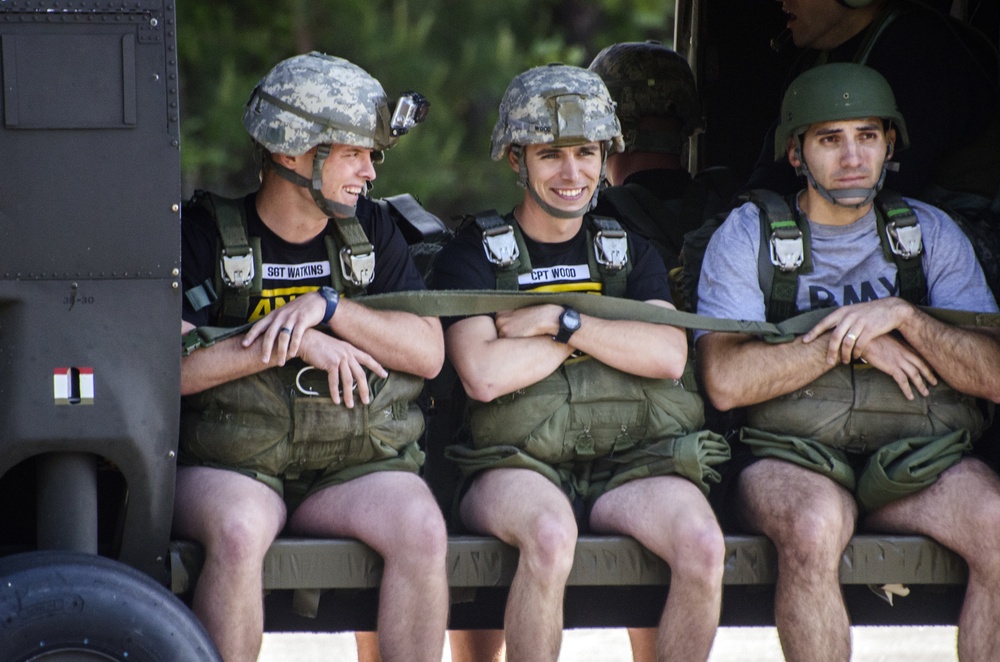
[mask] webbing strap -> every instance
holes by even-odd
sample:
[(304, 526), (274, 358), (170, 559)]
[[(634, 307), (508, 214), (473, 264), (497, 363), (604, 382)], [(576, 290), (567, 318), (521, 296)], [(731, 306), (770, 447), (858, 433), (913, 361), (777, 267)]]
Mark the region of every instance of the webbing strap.
[[(704, 330), (751, 334), (782, 341), (804, 334), (830, 313), (831, 309), (817, 309), (776, 324), (756, 321), (720, 319), (675, 310), (643, 302), (576, 292), (548, 293), (516, 292), (498, 292), (490, 290), (424, 290), (367, 295), (353, 300), (372, 309), (408, 312), (424, 316), (448, 317), (482, 315), (547, 303), (570, 306), (584, 314), (611, 320), (630, 320)], [(978, 313), (921, 307), (923, 311), (943, 322), (955, 325), (986, 327), (1000, 326), (1000, 313)], [(227, 338), (245, 333), (252, 325), (246, 324), (237, 328), (199, 327), (184, 336), (185, 354)]]
[(375, 258), (374, 249), (363, 229), (359, 221), (354, 215), (347, 218), (333, 217), (332, 220), (341, 244), (338, 258), (335, 263), (331, 255), (331, 270), (335, 269), (338, 264), (344, 279), (344, 285), (352, 295), (363, 291), (370, 285), (374, 278)]
[(762, 189), (755, 189), (740, 197), (754, 203), (761, 211), (761, 255), (758, 266), (762, 270), (761, 281), (770, 281), (770, 287), (762, 290), (766, 296), (766, 319), (778, 322), (794, 317), (797, 313), (798, 274), (802, 272), (809, 273), (812, 268), (808, 222), (800, 222), (785, 199), (774, 192)]
[(482, 236), (483, 245), (488, 260), (493, 266), (496, 279), (496, 290), (515, 291), (519, 289), (518, 274), (531, 272), (530, 259), (521, 234), (515, 223), (510, 223), (493, 210), (478, 213), (472, 217)]
[(221, 243), (217, 267), (216, 292), (221, 291), (220, 322), (227, 325), (241, 322), (247, 318), (250, 298), (259, 294), (262, 288), (262, 273), (260, 240), (256, 237), (248, 237), (244, 215), (244, 200), (232, 199), (200, 191), (195, 197), (195, 203), (204, 207), (215, 221)]
[[(367, 295), (354, 300), (373, 309), (409, 312), (425, 316), (447, 317), (481, 315), (548, 303), (570, 306), (582, 313), (610, 320), (630, 320), (712, 331), (745, 333), (767, 337), (790, 338), (807, 333), (821, 320), (831, 313), (831, 309), (816, 309), (778, 323), (724, 319), (693, 314), (639, 301), (574, 292), (550, 293), (516, 292), (497, 292), (486, 290), (425, 290)], [(982, 313), (918, 306), (921, 310), (940, 321), (953, 325), (983, 327), (1000, 327), (1000, 313)]]
[(589, 215), (585, 219), (587, 225), (588, 263), (592, 278), (598, 274), (602, 287), (602, 295), (612, 297), (623, 297), (627, 290), (627, 278), (633, 266), (628, 258), (627, 235), (616, 219)]
[[(894, 262), (897, 268), (899, 283), (899, 296), (905, 300), (916, 305), (926, 305), (928, 296), (927, 285), (921, 257), (922, 249), (920, 230), (915, 212), (906, 204), (901, 195), (893, 191), (883, 190), (875, 199), (876, 222), (885, 258)], [(910, 239), (906, 240), (906, 235), (910, 235)]]

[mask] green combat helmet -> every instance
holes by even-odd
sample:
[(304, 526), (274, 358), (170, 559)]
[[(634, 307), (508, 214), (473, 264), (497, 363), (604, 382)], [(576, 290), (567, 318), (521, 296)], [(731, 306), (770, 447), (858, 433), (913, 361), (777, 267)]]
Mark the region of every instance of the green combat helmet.
[[(685, 58), (657, 41), (650, 40), (643, 42), (626, 42), (611, 45), (602, 50), (590, 64), (589, 69), (601, 76), (617, 106), (617, 114), (621, 121), (626, 151), (642, 151), (680, 154), (688, 138), (704, 129), (703, 112), (692, 71)], [(674, 120), (669, 127), (656, 128), (640, 127), (638, 122), (645, 117), (666, 117)]]
[(352, 217), (356, 208), (324, 198), (322, 194), (322, 168), (332, 144), (350, 145), (373, 150), (375, 163), (381, 162), (383, 151), (393, 146), (401, 135), (426, 115), (427, 102), (419, 95), (411, 92), (400, 100), (398, 107), (413, 110), (412, 102), (419, 103), (419, 117), (390, 117), (391, 109), (381, 84), (363, 69), (342, 58), (314, 52), (287, 59), (279, 63), (256, 85), (246, 105), (243, 120), (244, 126), (255, 142), (268, 152), (299, 156), (318, 146), (311, 181), (265, 157), (263, 164), (291, 182), (309, 189), (318, 206), (330, 216)]
[[(596, 192), (583, 208), (570, 212), (555, 209), (544, 202), (529, 184), (523, 146), (535, 144), (550, 144), (561, 148), (600, 141), (604, 158), (610, 152), (620, 152), (623, 148), (621, 129), (610, 94), (598, 75), (583, 68), (555, 63), (531, 69), (515, 77), (507, 88), (499, 107), (499, 117), (491, 137), (491, 156), (495, 161), (504, 158), (509, 148), (519, 160), (518, 182), (547, 213), (559, 218), (575, 218), (589, 211), (596, 202)], [(605, 174), (602, 162), (601, 180)]]
[(891, 88), (883, 76), (873, 69), (855, 63), (832, 63), (810, 69), (799, 75), (789, 86), (782, 101), (780, 123), (775, 133), (775, 161), (786, 157), (788, 141), (794, 139), (796, 153), (802, 165), (797, 168), (797, 173), (806, 176), (815, 189), (826, 199), (836, 205), (839, 199), (865, 197), (864, 201), (851, 207), (868, 205), (882, 187), (888, 169), (898, 169), (898, 164), (888, 161), (894, 147), (890, 144), (879, 180), (872, 189), (853, 189), (829, 191), (816, 183), (802, 155), (800, 137), (813, 123), (876, 117), (888, 122), (896, 128), (900, 149), (908, 147), (909, 141), (904, 120), (898, 108)]

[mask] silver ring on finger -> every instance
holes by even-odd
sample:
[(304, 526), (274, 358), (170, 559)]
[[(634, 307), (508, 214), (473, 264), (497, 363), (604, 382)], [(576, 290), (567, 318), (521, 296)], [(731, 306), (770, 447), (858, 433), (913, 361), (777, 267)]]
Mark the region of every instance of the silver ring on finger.
[(279, 329), (279, 333), (285, 333), (292, 334), (293, 330), (292, 328), (288, 327), (282, 327)]

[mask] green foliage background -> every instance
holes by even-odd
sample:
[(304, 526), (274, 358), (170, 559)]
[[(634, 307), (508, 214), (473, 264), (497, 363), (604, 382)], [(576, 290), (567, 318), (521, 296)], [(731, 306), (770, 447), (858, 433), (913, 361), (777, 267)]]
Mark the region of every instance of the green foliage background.
[(657, 39), (669, 44), (673, 23), (673, 0), (270, 0), (232, 0), (209, 2), (183, 0), (178, 3), (178, 45), (182, 92), (182, 166), (185, 197), (198, 187), (233, 195), (253, 189), (257, 178), (250, 141), (241, 124), (243, 105), (254, 85), (277, 61), (312, 49), (347, 58), (378, 78), (392, 99), (408, 89), (423, 93), (432, 103), (428, 120), (404, 137), (379, 167), (374, 196), (410, 192), (443, 219), (492, 207), (507, 211), (521, 195), (507, 164), (489, 161), (489, 139), (500, 97), (513, 76), (528, 68), (554, 61), (585, 66), (601, 48), (617, 41)]

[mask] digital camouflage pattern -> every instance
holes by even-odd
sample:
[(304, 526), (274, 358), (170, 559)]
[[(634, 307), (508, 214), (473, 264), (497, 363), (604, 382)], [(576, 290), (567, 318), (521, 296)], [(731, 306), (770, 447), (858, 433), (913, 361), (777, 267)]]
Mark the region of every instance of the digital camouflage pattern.
[[(704, 128), (704, 119), (700, 100), (691, 68), (682, 56), (657, 41), (623, 42), (606, 47), (592, 61), (589, 68), (602, 78), (617, 106), (617, 113), (622, 125), (626, 150), (663, 151), (678, 153), (687, 139)], [(639, 132), (637, 122), (643, 116), (666, 116), (675, 118), (680, 125), (679, 131)]]
[(508, 87), (500, 103), (499, 116), (491, 137), (491, 156), (495, 161), (503, 158), (511, 145), (547, 144), (568, 146), (594, 142), (605, 142), (609, 152), (620, 152), (623, 148), (620, 126), (610, 94), (598, 75), (583, 68), (559, 64), (551, 64), (531, 69), (515, 77)]
[(786, 156), (786, 146), (789, 138), (801, 134), (812, 124), (820, 122), (878, 117), (892, 122), (898, 133), (898, 149), (906, 147), (909, 143), (905, 122), (897, 106), (893, 92), (885, 78), (875, 70), (860, 64), (848, 63), (832, 63), (810, 69), (800, 75), (789, 85), (782, 102), (779, 127), (775, 133), (775, 161), (780, 160)]
[(286, 59), (275, 66), (255, 87), (247, 103), (243, 119), (244, 126), (253, 139), (271, 152), (297, 156), (320, 144), (346, 144), (380, 151), (393, 146), (397, 140), (388, 134), (389, 110), (386, 95), (380, 83), (363, 69), (344, 59), (315, 52)]

